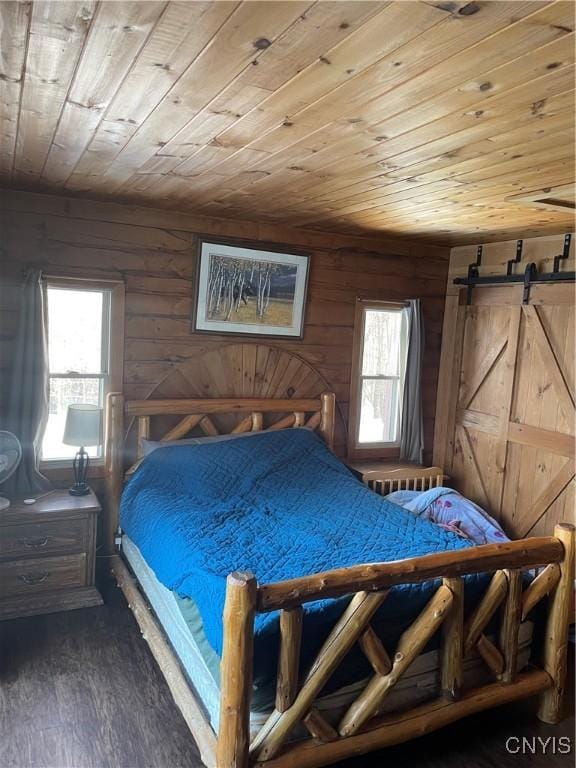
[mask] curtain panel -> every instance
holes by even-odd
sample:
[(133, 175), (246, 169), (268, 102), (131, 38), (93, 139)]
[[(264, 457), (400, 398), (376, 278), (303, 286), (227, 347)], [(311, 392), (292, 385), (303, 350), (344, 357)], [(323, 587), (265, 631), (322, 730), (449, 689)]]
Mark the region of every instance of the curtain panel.
[(11, 373), (6, 428), (17, 436), (22, 446), (22, 459), (17, 470), (4, 485), (3, 490), (9, 497), (20, 497), (48, 490), (51, 486), (50, 481), (39, 472), (39, 461), (41, 444), (48, 417), (49, 397), (47, 317), (47, 294), (41, 271), (35, 268), (27, 272), (21, 290), (20, 314), (14, 363)]
[(400, 458), (404, 460), (421, 464), (423, 463), (423, 421), (421, 380), (424, 350), (424, 327), (420, 299), (409, 300), (407, 308), (403, 310), (408, 324), (408, 344), (401, 424)]

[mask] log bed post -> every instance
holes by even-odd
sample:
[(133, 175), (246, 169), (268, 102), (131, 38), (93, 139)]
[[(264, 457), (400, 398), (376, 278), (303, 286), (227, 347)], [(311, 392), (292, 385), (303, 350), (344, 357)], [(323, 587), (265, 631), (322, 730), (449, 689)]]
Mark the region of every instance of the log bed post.
[(516, 679), (518, 668), (518, 634), (521, 622), (522, 606), (522, 573), (520, 569), (507, 569), (505, 573), (508, 581), (508, 588), (502, 615), (499, 637), (499, 645), (502, 653), (505, 666), (500, 678), (503, 682), (511, 683)]
[(576, 527), (566, 523), (555, 525), (554, 536), (561, 541), (564, 547), (564, 555), (560, 563), (560, 579), (551, 595), (544, 642), (543, 667), (553, 680), (552, 686), (541, 695), (538, 716), (541, 721), (552, 724), (559, 722), (562, 716), (562, 708), (567, 667), (567, 656), (568, 632), (574, 597), (575, 535)]
[(119, 512), (119, 506), (123, 482), (124, 430), (124, 398), (122, 394), (116, 392), (107, 394), (106, 411), (106, 433), (105, 437), (107, 513), (104, 520), (104, 533), (106, 554), (111, 554), (115, 553), (115, 540), (118, 528)]
[(249, 724), (253, 663), (253, 640), (257, 585), (254, 576), (247, 572), (234, 572), (227, 577), (225, 602), (223, 618), (223, 645), (221, 667), (220, 715), (216, 759), (217, 768), (249, 768), (249, 755), (250, 729)]
[(334, 451), (334, 436), (335, 414), (335, 394), (331, 392), (326, 392), (321, 395), (321, 418), (318, 430), (330, 450)]
[(286, 711), (293, 703), (297, 692), (299, 673), (299, 666), (303, 618), (303, 610), (300, 605), (292, 609), (280, 611), (279, 627), (280, 631), (280, 644), (277, 677), (276, 702), (276, 709), (280, 712)]
[(453, 597), (452, 605), (448, 615), (442, 626), (441, 663), (441, 687), (443, 697), (449, 701), (457, 701), (461, 695), (463, 679), (464, 608), (464, 584), (460, 577), (443, 578), (443, 584), (451, 590)]
[(143, 452), (142, 440), (150, 440), (150, 416), (140, 416), (137, 421), (137, 441), (136, 454), (138, 459), (142, 458)]

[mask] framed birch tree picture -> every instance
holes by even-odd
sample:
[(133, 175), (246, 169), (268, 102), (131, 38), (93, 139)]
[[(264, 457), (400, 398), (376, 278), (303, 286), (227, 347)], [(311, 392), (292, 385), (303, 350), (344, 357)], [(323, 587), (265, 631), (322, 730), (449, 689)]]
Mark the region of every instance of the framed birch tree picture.
[(198, 247), (198, 255), (193, 316), (193, 330), (204, 332), (303, 338), (309, 256), (301, 254), (234, 245), (226, 242), (200, 239)]

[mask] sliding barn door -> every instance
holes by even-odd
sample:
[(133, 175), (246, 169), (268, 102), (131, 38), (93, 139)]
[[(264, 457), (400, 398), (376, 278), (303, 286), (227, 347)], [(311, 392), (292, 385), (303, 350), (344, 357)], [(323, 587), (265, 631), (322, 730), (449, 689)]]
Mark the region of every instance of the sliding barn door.
[(464, 304), (464, 292), (455, 298), (458, 303), (452, 335), (452, 375), (444, 395), (449, 400), (444, 405), (444, 434), (437, 448), (437, 456), (460, 491), (477, 502), (499, 519), (509, 534), (516, 537), (549, 533), (557, 521), (574, 519), (574, 431), (575, 419), (574, 396), (574, 284), (569, 284), (533, 285), (529, 304), (522, 304), (522, 286), (483, 287), (474, 289), (470, 306)]

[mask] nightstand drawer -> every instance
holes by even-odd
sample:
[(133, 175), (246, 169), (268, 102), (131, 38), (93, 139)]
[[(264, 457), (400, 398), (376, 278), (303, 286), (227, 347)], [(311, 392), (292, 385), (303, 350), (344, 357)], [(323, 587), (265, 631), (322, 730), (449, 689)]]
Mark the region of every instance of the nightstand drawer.
[(0, 557), (13, 559), (28, 556), (38, 556), (57, 552), (68, 553), (81, 552), (86, 549), (87, 527), (87, 521), (83, 519), (75, 520), (49, 521), (32, 524), (17, 524), (3, 526), (0, 532)]
[(86, 553), (81, 554), (55, 557), (45, 557), (0, 563), (0, 599), (18, 595), (85, 586), (86, 582)]

